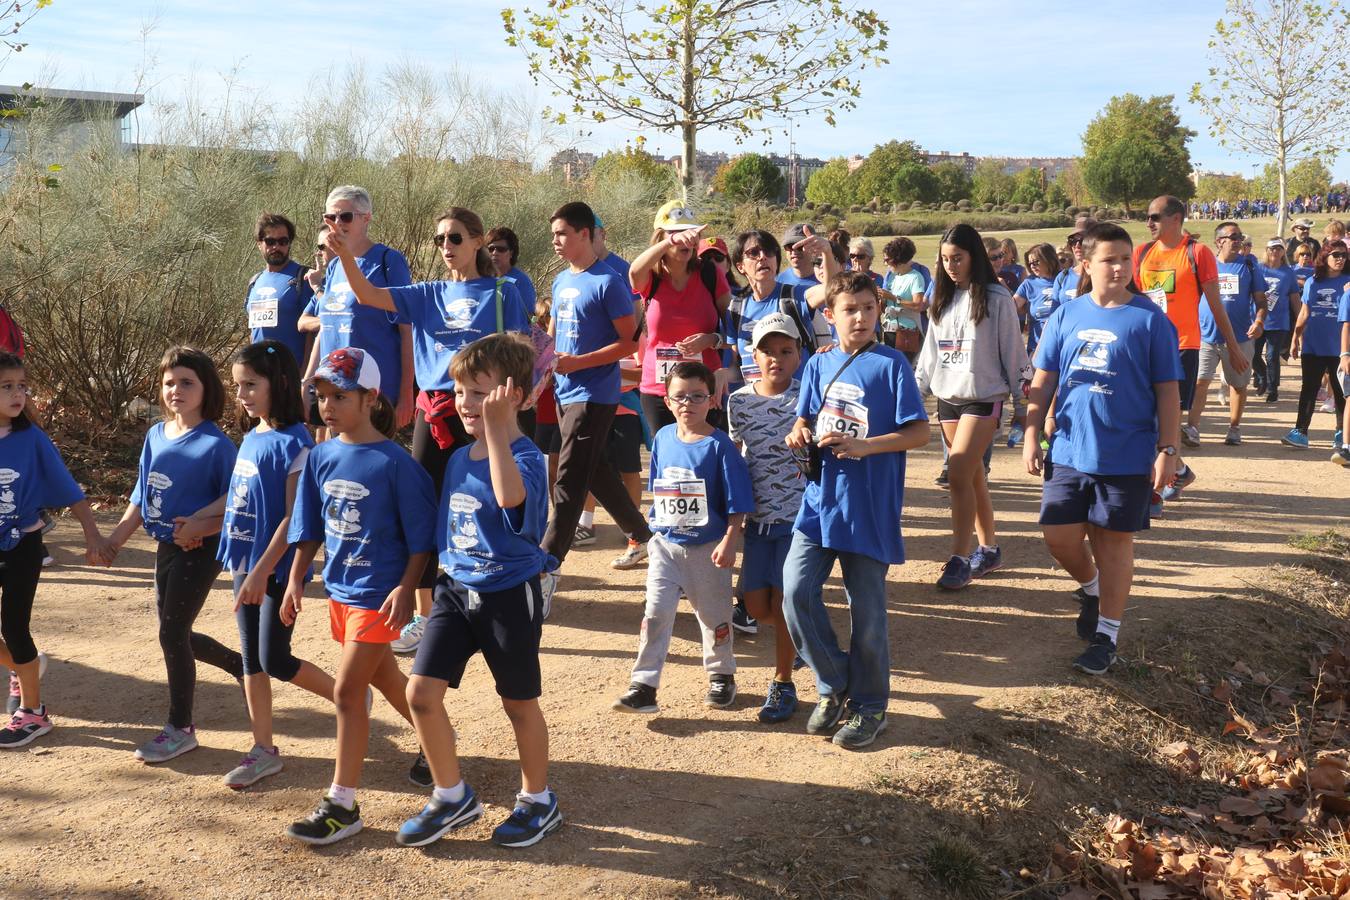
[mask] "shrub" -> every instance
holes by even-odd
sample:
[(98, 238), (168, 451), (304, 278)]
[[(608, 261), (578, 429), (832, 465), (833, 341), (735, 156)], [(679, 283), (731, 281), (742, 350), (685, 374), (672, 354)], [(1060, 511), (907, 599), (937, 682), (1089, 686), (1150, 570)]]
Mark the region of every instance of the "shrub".
[(1032, 203), (1030, 212), (1039, 213), (1046, 211), (1046, 203), (1042, 201), (1036, 201)]
[(1080, 213), (1080, 208), (1077, 206), (1069, 206), (1064, 209), (1065, 214), (1077, 217)]
[(958, 207), (952, 201), (946, 201), (941, 204), (940, 210), (944, 212), (949, 212), (953, 211)]
[(808, 200), (802, 204), (802, 208), (809, 211), (816, 209), (816, 202)]
[(909, 207), (909, 204), (903, 201), (892, 204), (891, 209), (891, 213), (894, 214), (906, 211)]
[(973, 207), (972, 201), (968, 199), (962, 199), (956, 202), (956, 209), (963, 211), (970, 211)]

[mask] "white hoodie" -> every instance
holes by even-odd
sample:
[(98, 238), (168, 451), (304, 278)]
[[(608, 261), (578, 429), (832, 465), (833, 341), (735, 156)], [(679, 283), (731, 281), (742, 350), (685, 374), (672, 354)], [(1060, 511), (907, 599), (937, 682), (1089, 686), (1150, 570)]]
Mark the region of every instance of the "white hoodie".
[(931, 320), (920, 355), (916, 361), (915, 374), (920, 389), (950, 403), (989, 402), (1001, 400), (1020, 387), (1020, 382), (1030, 376), (1030, 367), (1013, 298), (1001, 284), (987, 285), (987, 316), (978, 325), (972, 322), (969, 290), (958, 290), (938, 323)]

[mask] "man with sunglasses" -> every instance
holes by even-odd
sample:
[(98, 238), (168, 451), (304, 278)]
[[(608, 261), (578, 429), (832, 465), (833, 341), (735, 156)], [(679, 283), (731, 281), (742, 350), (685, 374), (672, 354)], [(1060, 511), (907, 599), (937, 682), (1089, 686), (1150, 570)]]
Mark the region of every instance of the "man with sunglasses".
[(298, 364), (307, 359), (309, 339), (299, 326), (299, 321), (313, 295), (312, 287), (305, 277), (309, 269), (290, 258), (296, 228), (289, 219), (277, 213), (264, 213), (257, 219), (256, 243), (266, 267), (253, 276), (248, 285), (246, 304), (246, 313), (251, 341), (276, 340), (289, 347)]
[[(1229, 369), (1239, 376), (1250, 368), (1220, 297), (1218, 265), (1213, 253), (1183, 230), (1186, 205), (1175, 196), (1165, 195), (1154, 199), (1148, 207), (1147, 226), (1152, 239), (1134, 248), (1134, 265), (1138, 287), (1165, 312), (1178, 333), (1183, 377), (1179, 383), (1182, 413), (1189, 413), (1194, 399), (1200, 364), (1201, 332), (1199, 307), (1203, 296), (1224, 345)], [(1150, 513), (1155, 517), (1161, 517), (1163, 501), (1179, 498), (1183, 490), (1195, 481), (1196, 475), (1178, 455), (1174, 480), (1153, 501)], [(1198, 428), (1184, 423), (1181, 428), (1183, 445), (1199, 447)]]
[(1321, 248), (1321, 243), (1310, 235), (1310, 231), (1314, 223), (1312, 219), (1300, 218), (1293, 223), (1292, 228), (1293, 237), (1286, 240), (1286, 252), (1288, 257), (1292, 259), (1299, 245), (1309, 241), (1313, 246), (1311, 257), (1315, 259)]

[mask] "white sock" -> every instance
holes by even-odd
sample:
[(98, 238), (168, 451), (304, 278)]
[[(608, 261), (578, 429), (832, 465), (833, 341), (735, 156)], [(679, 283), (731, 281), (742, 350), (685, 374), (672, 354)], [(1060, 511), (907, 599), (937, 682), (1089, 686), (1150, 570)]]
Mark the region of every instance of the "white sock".
[(1088, 596), (1099, 597), (1099, 572), (1097, 572), (1090, 581), (1084, 582), (1080, 582), (1080, 587)]
[(1121, 624), (1121, 621), (1108, 618), (1104, 616), (1100, 616), (1098, 620), (1097, 629), (1097, 633), (1104, 635), (1110, 639), (1113, 643), (1118, 643), (1118, 635)]
[(456, 784), (448, 788), (436, 787), (433, 791), (433, 798), (438, 801), (444, 803), (458, 803), (462, 801), (466, 794), (466, 786), (462, 780)]
[(548, 795), (549, 791), (547, 785), (543, 792), (537, 793), (532, 793), (522, 790), (518, 794), (518, 799), (526, 800), (526, 802), (547, 804), (549, 799)]
[(579, 523), (580, 526), (588, 528), (592, 528), (594, 524), (594, 511), (583, 511), (580, 516)]
[(332, 800), (346, 809), (351, 810), (355, 808), (356, 789), (353, 787), (345, 787), (332, 782), (329, 790), (328, 795)]

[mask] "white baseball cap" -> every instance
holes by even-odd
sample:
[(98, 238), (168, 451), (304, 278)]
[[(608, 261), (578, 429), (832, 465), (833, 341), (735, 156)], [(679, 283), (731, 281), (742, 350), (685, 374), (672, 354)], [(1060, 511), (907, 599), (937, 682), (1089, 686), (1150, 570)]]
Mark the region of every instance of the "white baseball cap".
[(751, 347), (757, 349), (765, 337), (772, 334), (778, 334), (786, 336), (800, 343), (802, 337), (796, 324), (790, 317), (783, 313), (779, 312), (769, 314), (756, 322), (752, 330)]

